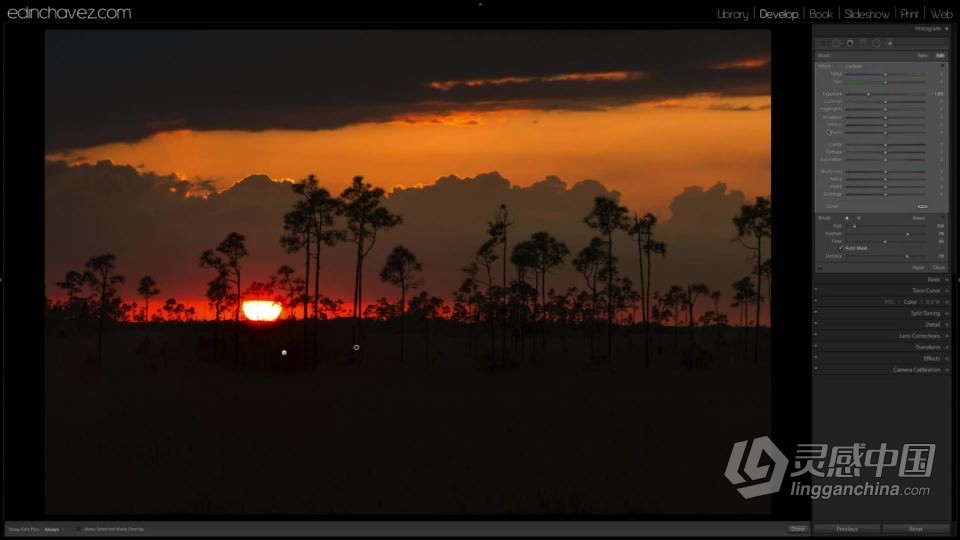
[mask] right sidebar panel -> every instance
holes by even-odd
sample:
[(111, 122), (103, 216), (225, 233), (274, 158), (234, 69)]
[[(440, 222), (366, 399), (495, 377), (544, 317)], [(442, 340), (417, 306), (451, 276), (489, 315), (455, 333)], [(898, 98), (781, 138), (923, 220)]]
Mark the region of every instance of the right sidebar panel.
[(857, 25), (823, 25), (814, 28), (813, 91), (813, 208), (813, 442), (826, 452), (814, 465), (811, 483), (840, 491), (834, 486), (859, 485), (859, 492), (813, 499), (814, 533), (842, 535), (846, 532), (894, 534), (918, 529), (924, 534), (949, 534), (951, 514), (952, 381), (951, 377), (952, 265), (951, 164), (950, 86), (952, 29), (947, 25)]

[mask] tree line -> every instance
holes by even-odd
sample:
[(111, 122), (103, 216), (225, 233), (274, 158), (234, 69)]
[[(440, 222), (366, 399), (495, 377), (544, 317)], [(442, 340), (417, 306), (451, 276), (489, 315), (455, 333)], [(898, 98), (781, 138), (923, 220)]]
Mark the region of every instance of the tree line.
[[(243, 299), (269, 299), (284, 304), (289, 319), (303, 319), (303, 352), (318, 358), (318, 321), (345, 316), (343, 300), (330, 298), (321, 292), (323, 252), (340, 243), (354, 246), (354, 287), (350, 306), (352, 357), (360, 362), (364, 336), (363, 319), (399, 322), (399, 359), (405, 359), (407, 320), (413, 315), (423, 327), (429, 360), (430, 321), (449, 320), (468, 326), (470, 355), (486, 333), (485, 354), (494, 368), (534, 354), (546, 356), (548, 332), (558, 334), (562, 345), (572, 329), (585, 329), (589, 335), (591, 360), (612, 366), (616, 328), (642, 327), (644, 365), (650, 366), (653, 327), (672, 328), (675, 341), (679, 341), (680, 327), (687, 327), (688, 367), (693, 368), (697, 326), (718, 328), (731, 324), (720, 308), (722, 294), (702, 283), (672, 284), (659, 291), (654, 288), (656, 260), (669, 256), (668, 246), (656, 234), (658, 220), (652, 213), (633, 213), (613, 199), (599, 196), (581, 222), (596, 235), (575, 253), (563, 242), (544, 230), (516, 240), (510, 233), (514, 224), (509, 208), (502, 203), (485, 226), (486, 237), (462, 270), (463, 280), (448, 302), (424, 290), (424, 268), (414, 252), (399, 244), (389, 251), (379, 273), (380, 281), (398, 289), (395, 300), (383, 297), (363, 308), (364, 267), (382, 232), (403, 224), (403, 218), (384, 207), (385, 191), (358, 177), (336, 198), (311, 175), (291, 186), (297, 200), (284, 215), (279, 243), (287, 253), (301, 256), (301, 271), (284, 264), (267, 281), (244, 281), (243, 260), (249, 255), (244, 235), (231, 231), (218, 245), (199, 254), (199, 265), (214, 272), (204, 292), (213, 315), (215, 351), (220, 339), (220, 321), (229, 318), (239, 323)], [(82, 271), (71, 271), (56, 285), (64, 291), (67, 300), (48, 303), (49, 312), (73, 318), (97, 318), (97, 362), (102, 358), (103, 325), (110, 321), (195, 321), (196, 311), (170, 297), (151, 313), (149, 301), (161, 292), (152, 276), (142, 276), (137, 291), (144, 304), (124, 303), (117, 293), (125, 278), (116, 271), (116, 258), (110, 253), (89, 258)], [(770, 299), (771, 267), (769, 255), (764, 259), (763, 241), (771, 235), (770, 199), (759, 197), (732, 218), (736, 241), (747, 250), (754, 272), (733, 283), (730, 307), (737, 308), (739, 327), (753, 326), (753, 359), (759, 359), (761, 317), (760, 304)], [(635, 280), (623, 272), (614, 248), (622, 242), (634, 245), (639, 269)], [(582, 287), (555, 288), (550, 276), (567, 263), (582, 277)], [(234, 351), (239, 356), (239, 325), (234, 325)], [(697, 315), (698, 302), (709, 302), (713, 306)], [(539, 346), (528, 342), (539, 333)], [(743, 339), (745, 357), (750, 347)]]

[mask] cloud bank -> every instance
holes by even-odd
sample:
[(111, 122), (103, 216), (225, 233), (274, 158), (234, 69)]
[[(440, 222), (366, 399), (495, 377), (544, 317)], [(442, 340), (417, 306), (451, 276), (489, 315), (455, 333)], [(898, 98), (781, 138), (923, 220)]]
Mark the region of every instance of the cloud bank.
[[(276, 182), (263, 175), (252, 175), (221, 192), (207, 192), (201, 183), (139, 171), (107, 162), (72, 166), (60, 161), (47, 161), (45, 175), (45, 243), (47, 295), (59, 295), (55, 285), (69, 269), (79, 268), (89, 256), (109, 251), (117, 256), (118, 271), (129, 278), (122, 294), (133, 299), (136, 280), (149, 273), (157, 280), (163, 296), (201, 303), (209, 271), (198, 268), (198, 254), (215, 245), (231, 230), (246, 235), (250, 255), (244, 262), (244, 275), (251, 280), (266, 280), (281, 264), (291, 264), (301, 273), (302, 257), (285, 253), (278, 241), (282, 233), (282, 216), (296, 200), (288, 182)], [(584, 180), (570, 184), (552, 175), (527, 187), (516, 186), (494, 171), (470, 178), (444, 177), (422, 187), (393, 189), (385, 205), (405, 218), (403, 225), (382, 235), (368, 261), (365, 277), (365, 302), (386, 295), (392, 298), (396, 292), (378, 282), (377, 273), (391, 247), (401, 243), (416, 253), (424, 265), (424, 289), (447, 298), (463, 278), (459, 269), (471, 260), (476, 249), (485, 239), (485, 227), (501, 203), (507, 203), (515, 225), (510, 231), (512, 243), (544, 229), (568, 244), (573, 254), (588, 243), (594, 232), (582, 223), (596, 196), (620, 197), (597, 180)], [(675, 283), (704, 282), (729, 296), (729, 284), (751, 270), (747, 251), (731, 240), (735, 233), (731, 220), (745, 201), (742, 192), (730, 190), (720, 181), (709, 188), (690, 186), (674, 197), (669, 216), (659, 225), (658, 236), (669, 244), (669, 257), (654, 262), (654, 288), (663, 290)], [(352, 288), (352, 249), (343, 244), (326, 250), (321, 267), (321, 290), (328, 295), (348, 299)], [(636, 245), (623, 233), (616, 240), (623, 271), (638, 282)], [(582, 279), (568, 264), (549, 277), (548, 286), (559, 288), (574, 285), (582, 288)], [(642, 214), (647, 209), (630, 208)]]
[(509, 109), (550, 110), (595, 110), (699, 94), (723, 96), (769, 95), (769, 33), (765, 31), (699, 30), (457, 30), (192, 31), (188, 30), (51, 30), (46, 33), (46, 148), (49, 153), (113, 142), (136, 141), (158, 132), (177, 130), (315, 130), (422, 115)]

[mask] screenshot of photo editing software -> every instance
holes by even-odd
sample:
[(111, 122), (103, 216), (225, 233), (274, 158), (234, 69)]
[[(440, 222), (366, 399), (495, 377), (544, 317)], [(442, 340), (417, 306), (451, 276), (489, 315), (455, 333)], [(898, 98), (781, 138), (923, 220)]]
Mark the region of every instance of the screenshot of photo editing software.
[(957, 535), (957, 119), (957, 3), (950, 1), (830, 4), (444, 1), (126, 6), (27, 1), (3, 8), (2, 360), (4, 537), (265, 536), (604, 536), (951, 537)]

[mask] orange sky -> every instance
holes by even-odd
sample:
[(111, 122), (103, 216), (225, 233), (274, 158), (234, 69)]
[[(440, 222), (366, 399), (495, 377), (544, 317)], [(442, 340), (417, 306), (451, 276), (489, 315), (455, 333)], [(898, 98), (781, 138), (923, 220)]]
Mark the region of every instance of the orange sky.
[(429, 183), (450, 173), (462, 177), (495, 170), (522, 186), (555, 174), (570, 184), (589, 177), (623, 193), (622, 201), (632, 209), (665, 214), (668, 203), (687, 185), (709, 186), (720, 180), (751, 197), (770, 193), (770, 96), (718, 97), (702, 95), (656, 103), (646, 103), (598, 111), (533, 111), (529, 110), (463, 111), (441, 116), (404, 116), (390, 122), (357, 124), (334, 130), (201, 131), (162, 132), (136, 143), (114, 143), (47, 157), (86, 162), (107, 160), (162, 174), (174, 173), (186, 179), (211, 179), (222, 189), (251, 174), (265, 174), (275, 179), (297, 179), (314, 172), (332, 192), (338, 193), (354, 175), (363, 175), (374, 184), (386, 187)]

